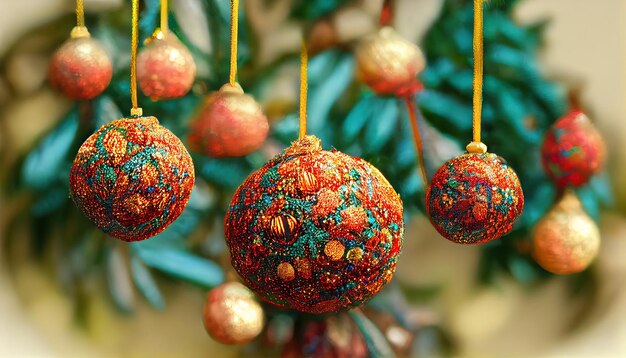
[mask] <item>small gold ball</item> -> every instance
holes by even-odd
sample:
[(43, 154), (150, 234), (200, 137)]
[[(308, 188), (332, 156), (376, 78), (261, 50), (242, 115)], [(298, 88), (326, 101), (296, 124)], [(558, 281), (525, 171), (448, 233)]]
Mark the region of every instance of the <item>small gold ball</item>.
[(384, 27), (378, 33), (365, 37), (358, 45), (355, 53), (356, 63), (356, 73), (358, 78), (378, 94), (385, 95), (393, 94), (413, 86), (416, 80), (416, 76), (425, 68), (425, 59), (420, 49), (414, 44), (400, 36), (395, 30), (389, 27)]
[(217, 341), (224, 344), (231, 344), (236, 345), (248, 343), (260, 334), (262, 330), (264, 322), (264, 315), (262, 307), (257, 301), (255, 295), (245, 286), (238, 282), (227, 282), (217, 287), (210, 291), (205, 302), (203, 315), (204, 325), (210, 336)]
[(290, 263), (286, 262), (281, 262), (277, 267), (277, 273), (279, 277), (280, 278), (285, 281), (292, 281), (295, 277), (295, 272), (294, 268)]
[(355, 248), (350, 249), (347, 254), (346, 256), (349, 262), (353, 263), (353, 264), (358, 262), (362, 259), (363, 255), (364, 252), (362, 248), (358, 247), (353, 247)]
[(548, 213), (544, 218), (540, 220), (535, 229), (533, 241), (533, 255), (537, 263), (549, 272), (556, 274), (572, 274), (585, 270), (598, 254), (600, 243), (600, 234), (597, 225), (585, 212), (575, 194), (567, 192), (564, 196)]
[(343, 256), (345, 249), (344, 245), (339, 241), (337, 240), (331, 240), (325, 245), (324, 250), (325, 255), (329, 257), (332, 261), (336, 261), (341, 259)]

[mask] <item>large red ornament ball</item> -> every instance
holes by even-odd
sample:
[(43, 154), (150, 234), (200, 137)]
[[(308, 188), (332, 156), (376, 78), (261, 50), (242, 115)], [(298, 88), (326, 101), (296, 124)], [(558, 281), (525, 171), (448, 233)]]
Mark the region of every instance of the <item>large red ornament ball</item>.
[(230, 250), (232, 265), (248, 285), (264, 299), (278, 306), (315, 314), (345, 310), (361, 305), (377, 293), (391, 280), (401, 248), (404, 230), (402, 201), (389, 183), (377, 169), (362, 159), (349, 156), (336, 150), (328, 151), (322, 150), (320, 141), (316, 137), (308, 136), (296, 142), (261, 168), (250, 175), (235, 193), (225, 219), (225, 237)]
[(139, 117), (116, 120), (102, 127), (85, 141), (80, 148), (72, 166), (70, 176), (70, 188), (72, 197), (79, 209), (103, 231), (111, 236), (124, 241), (137, 241), (149, 238), (161, 232), (179, 216), (187, 204), (194, 182), (194, 167), (190, 156), (180, 140), (172, 132), (160, 125), (156, 117)]
[(586, 184), (591, 176), (600, 171), (604, 163), (606, 152), (605, 144), (600, 134), (585, 114), (578, 111), (573, 111), (557, 121), (546, 133), (542, 149), (543, 164), (547, 173), (560, 188), (569, 186), (576, 187)]
[(366, 37), (358, 45), (355, 52), (357, 77), (379, 95), (395, 95), (400, 96), (411, 95), (421, 87), (416, 77), (425, 67), (425, 59), (419, 47), (403, 38), (392, 27), (384, 27), (377, 33)]
[(49, 65), (48, 77), (51, 85), (69, 98), (76, 100), (84, 100), (91, 99), (99, 95), (106, 89), (112, 78), (112, 65), (108, 55), (99, 43), (91, 37), (85, 28), (79, 28), (83, 31), (73, 31), (81, 35), (69, 39), (54, 53)]
[(269, 132), (269, 126), (267, 118), (263, 112), (261, 107), (252, 96), (245, 94), (239, 84), (232, 86), (226, 83), (219, 91), (209, 95), (193, 120), (191, 125), (188, 143), (193, 151), (205, 154), (214, 157), (235, 157), (244, 156), (253, 152), (260, 148), (264, 142)]
[(439, 233), (448, 240), (462, 244), (478, 244), (497, 239), (511, 231), (514, 223), (523, 211), (524, 197), (519, 180), (515, 172), (497, 155), (489, 153), (466, 153), (448, 161), (436, 172), (427, 191), (426, 200), (426, 209), (432, 223)]
[(137, 74), (140, 88), (144, 94), (154, 100), (160, 100), (177, 98), (183, 96), (188, 93), (192, 86), (195, 79), (196, 71), (196, 66), (193, 57), (189, 51), (173, 34), (169, 33), (165, 38), (151, 38), (146, 45), (139, 53), (137, 59)]

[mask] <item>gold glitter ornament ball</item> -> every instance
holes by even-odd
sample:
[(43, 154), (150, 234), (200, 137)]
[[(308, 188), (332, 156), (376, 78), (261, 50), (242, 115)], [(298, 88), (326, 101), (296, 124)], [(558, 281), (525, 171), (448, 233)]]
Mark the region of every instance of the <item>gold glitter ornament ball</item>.
[(245, 94), (239, 83), (235, 83), (235, 85), (225, 84), (219, 91), (209, 95), (192, 121), (188, 140), (191, 150), (217, 158), (224, 157), (238, 157), (247, 155), (259, 149), (264, 142), (269, 132), (269, 123), (261, 107), (252, 96)]
[(211, 337), (217, 341), (224, 344), (239, 345), (248, 343), (258, 336), (262, 332), (264, 321), (264, 313), (262, 307), (257, 301), (253, 292), (239, 282), (227, 282), (217, 287), (210, 291), (206, 299), (204, 307), (203, 318), (205, 328)]
[(121, 118), (103, 126), (86, 140), (79, 149), (70, 172), (70, 193), (78, 208), (103, 231), (111, 236), (124, 241), (136, 241), (146, 239), (160, 233), (180, 215), (186, 206), (194, 183), (194, 169), (192, 160), (182, 143), (171, 131), (160, 125), (155, 117)]
[(91, 99), (99, 95), (106, 89), (112, 78), (112, 65), (108, 55), (98, 41), (90, 37), (88, 30), (84, 27), (75, 27), (72, 32), (72, 37), (65, 42), (53, 55), (49, 63), (48, 76), (51, 85), (70, 99), (79, 100), (86, 100)]
[(533, 256), (537, 263), (546, 270), (555, 274), (571, 274), (580, 272), (586, 269), (598, 254), (600, 243), (600, 233), (596, 224), (585, 212), (579, 200), (573, 192), (566, 192), (562, 199), (550, 210), (546, 216), (539, 221), (535, 228), (533, 240)]
[(396, 95), (400, 96), (413, 94), (421, 86), (415, 77), (425, 68), (425, 59), (419, 47), (403, 38), (392, 27), (383, 27), (378, 33), (365, 37), (358, 45), (355, 53), (357, 77), (379, 95)]
[(149, 39), (139, 53), (137, 60), (137, 74), (140, 88), (142, 92), (153, 100), (160, 100), (171, 99), (181, 97), (188, 93), (192, 86), (195, 79), (196, 71), (196, 66), (193, 57), (187, 48), (178, 40), (174, 34), (168, 33), (166, 37), (154, 37)]

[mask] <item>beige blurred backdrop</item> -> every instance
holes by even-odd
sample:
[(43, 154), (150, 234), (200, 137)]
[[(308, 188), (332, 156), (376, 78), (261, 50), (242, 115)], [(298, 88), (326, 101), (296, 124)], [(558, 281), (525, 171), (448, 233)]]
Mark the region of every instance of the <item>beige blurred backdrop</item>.
[[(436, 234), (423, 228), (429, 226), (423, 218), (416, 218), (408, 231), (405, 250), (410, 250), (415, 259), (410, 263), (400, 260), (398, 279), (410, 283), (455, 282), (442, 293), (442, 300), (437, 305), (447, 318), (450, 328), (462, 344), (462, 354), (470, 356), (502, 356), (512, 352), (524, 356), (579, 357), (626, 356), (626, 333), (626, 290), (622, 281), (626, 272), (625, 261), (626, 221), (616, 214), (606, 214), (602, 224), (604, 245), (598, 265), (601, 285), (594, 304), (602, 307), (592, 311), (582, 329), (571, 334), (567, 328), (586, 301), (572, 301), (561, 281), (554, 280), (537, 290), (528, 292), (509, 281), (496, 288), (476, 289), (472, 282), (477, 260), (477, 250), (461, 248), (441, 240), (432, 239)], [(104, 287), (99, 288), (103, 297), (90, 306), (87, 329), (80, 329), (72, 322), (70, 304), (56, 286), (51, 274), (33, 263), (25, 263), (8, 276), (0, 247), (0, 357), (58, 357), (175, 356), (194, 357), (220, 351), (222, 356), (232, 355), (233, 351), (219, 346), (204, 335), (199, 317), (203, 297), (191, 288), (184, 288), (168, 294), (168, 310), (162, 314), (142, 306), (134, 317), (124, 317), (111, 312)], [(610, 172), (621, 203), (626, 203), (626, 182), (621, 180), (626, 171), (626, 0), (526, 0), (518, 7), (517, 16), (521, 22), (530, 22), (547, 17), (553, 19), (546, 33), (546, 47), (541, 56), (547, 74), (562, 78), (567, 77), (582, 85), (582, 101), (604, 134), (610, 149)], [(34, 70), (46, 65), (44, 59), (25, 56), (23, 60), (6, 58), (7, 52), (21, 36), (36, 26), (73, 11), (73, 0), (0, 0), (0, 56), (5, 66), (11, 65), (8, 77), (27, 73), (41, 77), (46, 71)], [(36, 90), (18, 104), (11, 100), (5, 78), (0, 80), (0, 120), (10, 124), (2, 127), (23, 130), (29, 138), (24, 145), (38, 137), (50, 124), (28, 119), (46, 111), (51, 116), (68, 104), (47, 90)], [(410, 39), (418, 40), (438, 12), (441, 0), (398, 0), (399, 9), (395, 23), (399, 31)], [(362, 22), (363, 12), (356, 11), (342, 19), (357, 26), (339, 28), (351, 37), (368, 30), (368, 21)], [(285, 36), (286, 27), (266, 32), (266, 43), (288, 46), (289, 41), (276, 41), (287, 37), (293, 40), (293, 49), (298, 47), (299, 35)], [(88, 11), (104, 11), (118, 7), (124, 0), (85, 0)], [(380, 0), (363, 0), (362, 10), (373, 17), (380, 5)], [(171, 0), (175, 6), (193, 6), (194, 0)], [(0, 144), (15, 132), (0, 133)], [(447, 269), (441, 269), (438, 260), (452, 262)], [(0, 198), (0, 210), (7, 211)]]

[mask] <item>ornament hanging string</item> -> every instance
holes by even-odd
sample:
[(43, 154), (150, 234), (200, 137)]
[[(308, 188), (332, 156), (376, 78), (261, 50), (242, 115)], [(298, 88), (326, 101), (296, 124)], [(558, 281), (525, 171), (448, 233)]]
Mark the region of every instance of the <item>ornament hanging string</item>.
[(379, 23), (381, 27), (388, 26), (389, 26), (391, 22), (393, 17), (394, 7), (393, 0), (385, 0), (383, 3), (382, 8), (379, 19)]
[(83, 0), (77, 0), (76, 3), (76, 10), (77, 26), (79, 27), (83, 27), (85, 26), (84, 17), (84, 9)]
[(160, 3), (160, 31), (164, 39), (166, 37), (169, 31), (168, 16), (168, 0), (161, 0)]
[(308, 81), (308, 53), (306, 43), (303, 38), (301, 48), (301, 56), (300, 77), (299, 120), (300, 120), (299, 127), (299, 139), (303, 139), (306, 135), (307, 117), (307, 103)]
[(425, 167), (425, 164), (423, 152), (423, 143), (421, 138), (417, 116), (417, 108), (415, 104), (415, 96), (408, 96), (404, 98), (407, 109), (409, 116), (413, 138), (414, 143), (416, 148), (417, 156), (418, 163), (421, 177), (425, 186), (427, 186), (429, 182)]
[(483, 0), (474, 0), (473, 50), (474, 63), (473, 70), (473, 114), (472, 122), (473, 132), (473, 140), (466, 148), (469, 153), (485, 153), (487, 149), (486, 145), (481, 142), (481, 126), (482, 104), (483, 65)]
[(229, 81), (231, 86), (234, 86), (236, 82), (237, 70), (237, 58), (238, 36), (238, 22), (239, 4), (239, 0), (231, 0), (231, 20), (230, 37), (231, 35), (230, 44), (230, 76)]
[(130, 73), (130, 90), (132, 106), (130, 113), (132, 117), (138, 117), (142, 116), (142, 109), (138, 107), (137, 92), (137, 76), (136, 71), (138, 39), (138, 0), (132, 0), (132, 9), (131, 32), (131, 50)]

